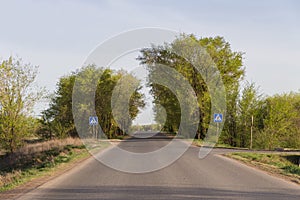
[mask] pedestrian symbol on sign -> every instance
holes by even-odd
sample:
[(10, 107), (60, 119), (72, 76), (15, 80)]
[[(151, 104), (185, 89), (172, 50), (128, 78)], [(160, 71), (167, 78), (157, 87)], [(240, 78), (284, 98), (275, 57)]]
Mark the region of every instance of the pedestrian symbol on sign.
[(92, 116), (90, 117), (89, 118), (89, 125), (94, 126), (92, 125), (97, 125), (98, 123), (98, 117), (96, 116)]
[(223, 120), (223, 114), (217, 113), (218, 114), (214, 114), (214, 122), (219, 123), (221, 123)]

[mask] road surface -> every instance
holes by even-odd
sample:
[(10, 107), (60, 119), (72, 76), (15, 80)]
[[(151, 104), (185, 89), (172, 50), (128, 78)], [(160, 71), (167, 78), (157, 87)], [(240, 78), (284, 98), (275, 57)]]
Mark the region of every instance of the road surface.
[[(181, 158), (169, 166), (160, 170), (153, 172), (141, 174), (135, 174), (120, 172), (105, 166), (93, 158), (89, 159), (61, 176), (56, 178), (34, 190), (18, 198), (22, 200), (80, 200), (84, 199), (91, 200), (102, 199), (113, 200), (172, 199), (170, 200), (185, 199), (276, 199), (280, 200), (287, 199), (300, 199), (300, 186), (269, 175), (263, 172), (218, 155), (231, 150), (225, 150), (217, 149), (213, 150), (209, 156), (201, 160), (198, 158), (199, 148), (195, 147), (190, 147)], [(152, 151), (165, 145), (169, 142), (169, 139), (157, 135), (149, 139), (130, 139), (120, 143), (119, 147), (136, 152), (143, 152)], [(111, 150), (108, 150), (105, 154), (109, 154)]]

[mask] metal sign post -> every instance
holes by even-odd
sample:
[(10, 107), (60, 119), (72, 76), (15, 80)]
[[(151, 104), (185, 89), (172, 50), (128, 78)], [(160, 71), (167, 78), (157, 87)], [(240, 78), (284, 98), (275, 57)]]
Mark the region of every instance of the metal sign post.
[(90, 116), (89, 119), (89, 125), (92, 126), (92, 134), (95, 139), (97, 139), (97, 130), (96, 126), (98, 125), (98, 117), (96, 116)]
[(216, 131), (218, 136), (219, 132), (219, 122), (220, 124), (223, 120), (223, 114), (219, 113), (215, 113), (214, 116), (214, 122), (218, 124), (216, 124), (217, 126), (217, 130)]

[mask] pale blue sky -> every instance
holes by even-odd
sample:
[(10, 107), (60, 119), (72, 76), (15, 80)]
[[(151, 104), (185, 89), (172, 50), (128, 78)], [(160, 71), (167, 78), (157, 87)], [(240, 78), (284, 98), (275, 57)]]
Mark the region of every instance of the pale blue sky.
[(39, 67), (40, 73), (38, 79), (38, 83), (53, 91), (58, 78), (81, 66), (88, 53), (101, 42), (114, 35), (127, 30), (144, 27), (159, 27), (187, 33), (193, 33), (200, 37), (221, 35), (225, 37), (235, 51), (242, 51), (246, 53), (244, 62), (247, 72), (247, 80), (256, 82), (261, 87), (261, 91), (269, 95), (291, 91), (297, 91), (300, 87), (300, 63), (298, 59), (300, 55), (300, 3), (296, 1), (271, 1), (262, 0), (252, 1), (246, 0), (242, 1), (234, 0), (190, 1), (185, 0), (177, 1), (105, 1), (87, 0), (43, 1), (35, 0), (11, 1), (0, 1), (0, 22), (1, 26), (0, 37), (0, 58), (5, 59), (11, 55), (17, 55)]

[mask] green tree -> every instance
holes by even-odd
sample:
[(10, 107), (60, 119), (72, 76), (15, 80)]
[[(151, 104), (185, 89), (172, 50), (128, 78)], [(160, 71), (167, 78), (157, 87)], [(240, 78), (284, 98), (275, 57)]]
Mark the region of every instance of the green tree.
[(107, 137), (112, 138), (114, 137), (114, 131), (116, 131), (117, 127), (116, 128), (113, 119), (111, 105), (112, 92), (117, 82), (120, 78), (120, 75), (114, 75), (112, 74), (112, 70), (108, 69), (107, 69), (105, 70), (104, 70), (98, 82), (98, 86), (96, 92), (96, 113), (99, 119), (99, 123), (101, 127), (103, 132), (106, 133)]
[(34, 82), (36, 78), (37, 72), (37, 67), (33, 66), (30, 64), (24, 64), (21, 59), (11, 57), (7, 60), (1, 61), (0, 68), (0, 74), (1, 72), (0, 81), (0, 139), (2, 147), (3, 147), (11, 152), (13, 152), (21, 145), (23, 141), (28, 135), (33, 134), (30, 128), (30, 124), (33, 120), (30, 120), (30, 115), (35, 104), (43, 95), (43, 89), (35, 87)]
[(120, 77), (121, 77), (113, 89), (112, 93), (111, 102), (112, 111), (114, 119), (122, 130), (122, 134), (128, 134), (132, 124), (132, 120), (136, 117), (139, 111), (139, 108), (143, 108), (145, 105), (143, 98), (144, 96), (139, 92), (141, 89), (140, 82), (137, 78), (132, 75), (125, 72), (121, 72)]
[(171, 133), (174, 133), (178, 131), (180, 122), (181, 111), (180, 107), (179, 102), (176, 96), (167, 88), (158, 84), (152, 84), (152, 91), (156, 96), (154, 99), (154, 108), (155, 120), (159, 123), (163, 125), (162, 129)]
[(262, 110), (264, 102), (260, 93), (259, 95), (259, 89), (254, 85), (256, 84), (252, 83), (246, 82), (242, 92), (241, 97), (238, 102), (238, 110), (237, 114), (238, 120), (237, 119), (238, 127), (238, 137), (234, 139), (236, 139), (237, 146), (242, 147), (250, 147), (250, 138), (252, 122), (252, 117), (253, 119), (253, 135), (257, 134), (257, 133), (263, 129), (263, 118), (264, 120), (263, 110)]
[[(133, 76), (129, 74), (125, 71), (121, 71), (115, 72), (109, 69), (105, 69), (101, 75), (98, 84), (96, 92), (96, 113), (99, 119), (99, 122), (103, 132), (110, 138), (111, 138), (128, 133), (130, 127), (133, 119), (138, 115), (139, 109), (144, 107), (145, 105), (143, 100), (143, 96), (140, 92), (141, 87), (139, 85), (140, 83)], [(131, 84), (137, 87), (132, 90), (129, 90)], [(125, 95), (130, 94), (130, 97)]]
[(53, 137), (60, 138), (64, 138), (68, 136), (76, 136), (76, 132), (74, 124), (73, 116), (72, 111), (72, 93), (76, 75), (73, 72), (71, 75), (62, 77), (57, 84), (57, 89), (52, 97), (51, 96), (50, 108), (45, 110), (41, 113), (41, 125), (40, 130), (37, 132), (46, 139), (52, 139)]
[[(195, 43), (205, 49), (219, 70), (226, 89), (227, 101), (227, 106), (226, 121), (223, 136), (224, 141), (232, 145), (236, 145), (234, 138), (237, 137), (236, 115), (237, 109), (237, 104), (240, 82), (244, 75), (244, 70), (242, 62), (242, 57), (243, 53), (232, 51), (229, 43), (225, 41), (223, 37), (207, 38), (202, 38), (198, 39), (193, 35), (187, 35), (183, 34), (170, 44), (166, 44), (162, 46), (154, 46), (151, 48), (146, 48), (141, 51), (142, 55), (138, 58), (141, 62), (141, 64), (147, 64), (151, 77), (151, 73), (155, 73), (155, 64), (162, 64), (174, 69), (185, 77), (189, 82), (196, 94), (198, 101), (200, 116), (199, 128), (197, 132), (198, 138), (204, 138), (211, 119), (211, 109), (209, 92), (203, 77), (198, 73), (194, 66), (191, 65), (191, 61), (195, 61), (200, 66), (204, 66), (203, 70), (204, 74), (209, 71), (208, 67), (211, 63), (210, 62), (201, 51), (191, 48)], [(157, 84), (149, 83), (151, 87), (151, 92), (154, 97), (154, 103), (162, 105), (166, 109), (167, 119), (165, 126), (170, 131), (180, 123), (180, 118), (178, 110), (180, 109), (175, 96), (165, 88)], [(174, 53), (179, 51), (184, 53), (185, 58), (183, 58)], [(205, 77), (207, 81), (210, 77)]]
[(299, 124), (300, 114), (299, 110), (300, 98), (300, 94), (294, 93), (289, 93), (291, 94), (276, 95), (269, 97), (265, 101), (265, 109), (266, 115), (264, 121), (264, 128), (262, 132), (257, 136), (257, 147), (265, 149), (273, 149), (277, 147), (288, 148), (300, 148), (300, 139)]
[[(96, 76), (98, 80), (97, 83), (95, 98), (95, 108), (102, 131), (110, 138), (116, 137), (117, 135), (124, 134), (114, 119), (111, 106), (111, 101), (113, 90), (118, 82), (127, 72), (116, 72), (109, 69), (105, 69), (101, 68), (97, 69), (93, 64), (88, 66), (84, 67), (79, 70), (61, 78), (57, 85), (57, 89), (51, 100), (50, 107), (42, 113), (42, 119), (43, 129), (46, 129), (48, 134), (60, 138), (68, 136), (78, 136), (77, 132), (75, 128), (72, 107), (72, 98), (74, 85), (77, 78), (79, 82), (82, 82), (80, 89), (83, 93), (89, 94), (90, 90), (89, 83), (85, 84), (85, 81), (93, 80)], [(129, 111), (131, 118), (136, 118), (139, 108), (144, 106), (142, 98), (143, 96), (137, 90), (135, 90), (130, 99), (129, 106)], [(89, 105), (76, 105), (81, 111), (81, 113), (87, 113), (86, 108)], [(81, 117), (88, 121), (88, 116)], [(87, 123), (83, 122), (86, 126)], [(85, 103), (91, 103), (90, 101)]]

